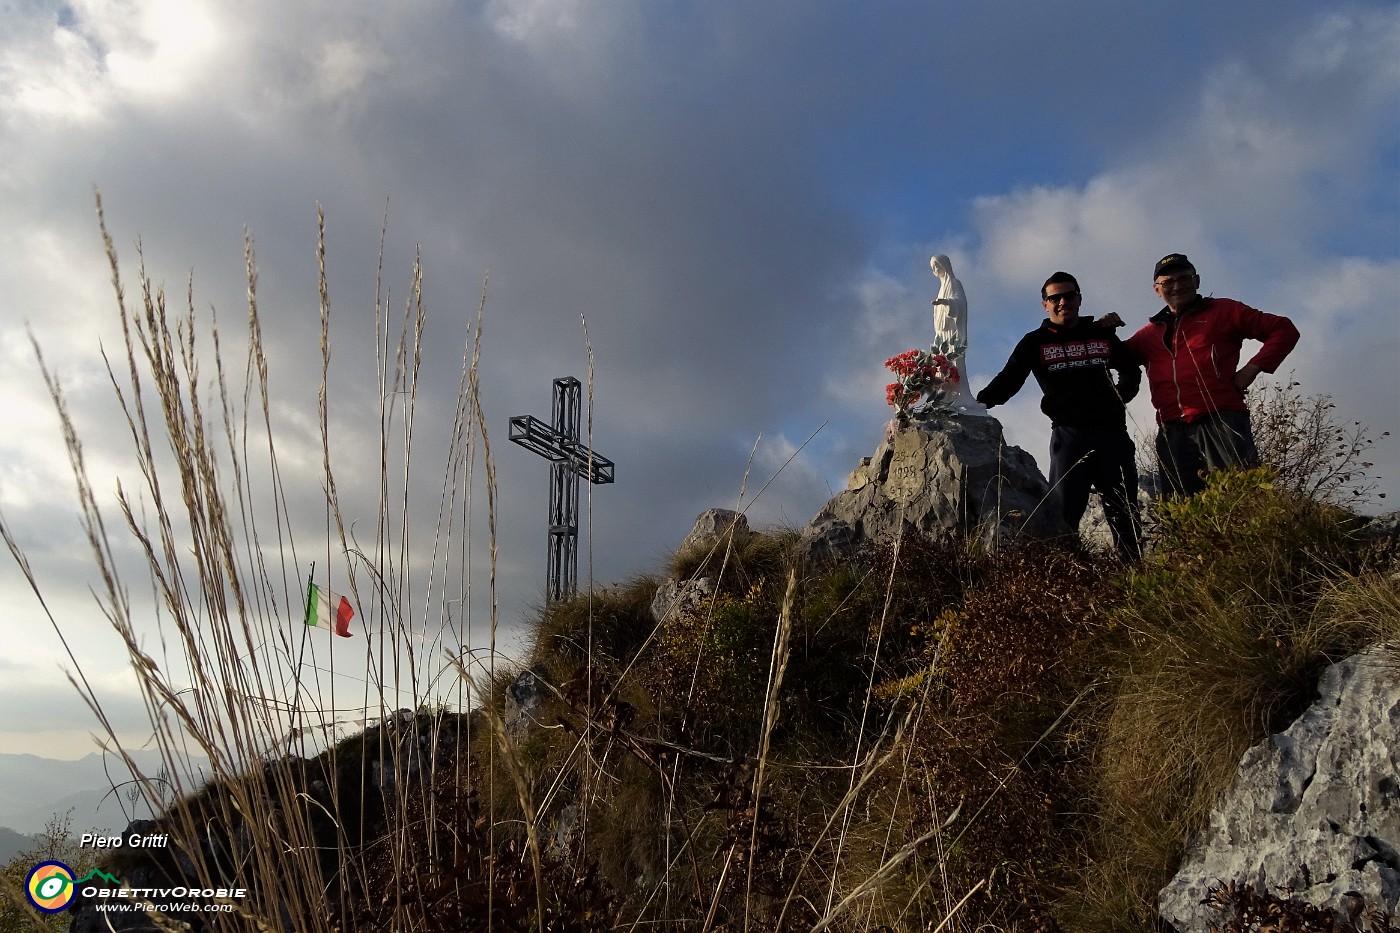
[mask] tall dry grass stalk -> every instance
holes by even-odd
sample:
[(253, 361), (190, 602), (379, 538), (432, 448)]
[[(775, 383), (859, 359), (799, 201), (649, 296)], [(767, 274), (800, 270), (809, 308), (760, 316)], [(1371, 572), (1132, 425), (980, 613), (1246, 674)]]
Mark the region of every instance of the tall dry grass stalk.
[[(432, 780), (403, 781), (420, 763), (430, 772), (440, 757), (381, 735), (379, 774), (357, 760), (341, 762), (334, 729), (348, 715), (360, 724), (393, 721), (394, 710), (467, 699), (454, 672), (470, 639), (470, 552), (473, 471), (484, 453), (489, 493), (495, 482), (479, 400), (480, 312), (468, 338), (430, 549), (414, 538), (414, 513), (419, 511), (415, 427), (427, 317), (420, 264), (415, 260), (407, 299), (396, 321), (389, 293), (376, 293), (377, 481), (370, 542), (358, 540), (342, 499), (332, 406), (332, 318), (323, 215), (318, 208), (319, 380), (316, 397), (323, 498), (320, 521), (308, 520), (303, 488), (289, 489), (282, 451), (288, 438), (266, 352), (252, 240), (246, 239), (247, 311), (243, 351), (235, 351), (215, 312), (206, 323), (196, 312), (192, 278), (180, 313), (139, 262), (134, 305), (98, 196), (98, 217), (111, 271), (123, 343), (119, 356), (104, 354), (113, 392), (124, 416), (138, 484), (118, 480), (115, 499), (124, 530), (110, 527), (107, 491), (92, 475), (60, 380), (34, 348), (57, 410), (76, 483), (83, 527), (98, 571), (100, 608), (124, 646), (178, 804), (164, 819), (201, 882), (249, 888), (235, 915), (209, 914), (210, 929), (248, 929), (250, 924), (330, 931), (332, 914), (347, 918), (364, 891), (406, 889), (420, 868), (394, 839), (387, 877), (369, 877), (363, 859), (365, 814), (344, 812), (345, 801), (370, 801), (385, 774), (396, 775), (399, 793), (385, 796), (396, 825), (407, 825), (417, 808), (433, 817)], [(317, 581), (348, 592), (357, 609), (357, 638), (347, 644), (313, 645), (313, 663), (303, 664), (309, 633), (303, 625), (306, 568), (315, 561)], [(170, 794), (137, 768), (71, 649), (74, 685), (90, 706), (111, 751), (124, 755), (157, 811)], [(135, 601), (116, 539), (124, 532), (138, 545), (149, 581), (151, 606)], [(488, 509), (491, 565), (490, 648), (495, 649), (494, 497)], [(44, 597), (8, 527), (3, 536), (38, 594)], [(207, 757), (209, 774), (191, 773), (188, 755)], [(211, 832), (225, 835), (228, 850), (200, 844)], [(59, 639), (68, 645), (68, 625), (49, 615)]]

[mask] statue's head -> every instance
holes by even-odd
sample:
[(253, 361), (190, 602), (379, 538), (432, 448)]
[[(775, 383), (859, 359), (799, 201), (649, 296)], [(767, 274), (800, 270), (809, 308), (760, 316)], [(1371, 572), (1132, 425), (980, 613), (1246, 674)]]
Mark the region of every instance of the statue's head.
[(942, 278), (951, 277), (953, 273), (950, 260), (948, 256), (941, 254), (933, 256), (930, 261), (930, 266), (934, 274)]

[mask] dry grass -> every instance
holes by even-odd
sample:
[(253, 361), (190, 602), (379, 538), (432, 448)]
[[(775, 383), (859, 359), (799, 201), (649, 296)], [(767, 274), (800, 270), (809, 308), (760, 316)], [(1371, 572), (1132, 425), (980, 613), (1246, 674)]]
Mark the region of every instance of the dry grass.
[[(1320, 666), (1374, 640), (1400, 637), (1400, 595), (1354, 538), (1355, 519), (1258, 474), (1232, 477), (1198, 500), (1160, 510), (1153, 558), (1129, 572), (1077, 551), (1043, 545), (983, 552), (968, 544), (907, 539), (818, 570), (798, 565), (790, 530), (726, 536), (716, 548), (675, 554), (667, 569), (675, 580), (712, 579), (713, 593), (658, 624), (649, 608), (661, 582), (648, 576), (541, 608), (531, 655), (515, 668), (495, 667), (495, 472), (478, 395), (483, 308), (466, 336), (452, 435), (428, 546), (417, 540), (415, 412), (427, 315), (417, 267), (402, 316), (390, 324), (389, 298), (377, 296), (378, 478), (371, 540), (355, 540), (332, 462), (331, 308), (322, 252), (319, 420), (324, 496), (322, 527), (308, 533), (288, 506), (249, 245), (247, 329), (241, 359), (216, 324), (168, 311), (164, 295), (141, 273), (139, 308), (128, 311), (119, 261), (108, 240), (126, 354), (111, 365), (142, 486), (117, 493), (124, 526), (144, 553), (167, 654), (152, 656), (120, 575), (107, 520), (57, 379), (45, 372), (62, 418), (107, 616), (127, 649), (181, 800), (161, 820), (186, 858), (114, 860), (122, 872), (249, 887), (235, 914), (209, 915), (206, 930), (878, 930), (1017, 931), (1150, 929), (1153, 896), (1247, 746), (1300, 711)], [(252, 701), (298, 681), (302, 564), (314, 555), (330, 585), (350, 590), (375, 635), (355, 668), (370, 729), (300, 757), (295, 719), (337, 698), (298, 688), (291, 707)], [(475, 484), (486, 490), (489, 661), (424, 649), (407, 631), (428, 629), (428, 644), (468, 645), (471, 636), (451, 608), (470, 597)], [(524, 669), (544, 684), (533, 722), (507, 722), (505, 693)], [(213, 761), (214, 779), (202, 788), (179, 768), (187, 742)], [(114, 748), (121, 745), (79, 670), (77, 683)], [(468, 716), (442, 683), (485, 701)]]
[[(1400, 588), (1392, 575), (1362, 571), (1366, 546), (1352, 536), (1356, 522), (1343, 511), (1299, 497), (1288, 485), (1271, 483), (1269, 470), (1216, 477), (1207, 493), (1167, 510), (1157, 557), (1134, 575), (1114, 618), (1121, 631), (1107, 666), (1113, 678), (1097, 712), (1093, 804), (1099, 817), (1097, 855), (1088, 866), (1082, 895), (1094, 920), (1084, 930), (1130, 929), (1150, 919), (1156, 892), (1168, 879), (1191, 834), (1204, 826), (1215, 796), (1228, 785), (1245, 750), (1269, 734), (1283, 729), (1314, 700), (1314, 686), (1323, 667), (1378, 642), (1400, 639)], [(1228, 523), (1232, 533), (1218, 536), (1211, 531)]]

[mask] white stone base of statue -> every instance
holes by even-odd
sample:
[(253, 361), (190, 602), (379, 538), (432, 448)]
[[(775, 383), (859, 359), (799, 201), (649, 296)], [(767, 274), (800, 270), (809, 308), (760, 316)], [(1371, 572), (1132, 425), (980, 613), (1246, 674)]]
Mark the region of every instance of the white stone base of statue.
[(954, 412), (961, 415), (982, 416), (990, 416), (987, 407), (964, 393), (960, 393), (960, 396), (950, 400), (949, 408)]
[(928, 420), (915, 419), (895, 429), (850, 475), (846, 490), (829, 501), (803, 531), (803, 548), (816, 561), (853, 552), (864, 544), (892, 541), (905, 532), (917, 532), (937, 538), (971, 538), (990, 546), (1019, 535), (1041, 538), (1063, 535), (1068, 532), (1055, 509), (1047, 506), (1048, 485), (1033, 456), (1019, 448), (1006, 444), (1000, 422), (995, 417), (971, 415)]

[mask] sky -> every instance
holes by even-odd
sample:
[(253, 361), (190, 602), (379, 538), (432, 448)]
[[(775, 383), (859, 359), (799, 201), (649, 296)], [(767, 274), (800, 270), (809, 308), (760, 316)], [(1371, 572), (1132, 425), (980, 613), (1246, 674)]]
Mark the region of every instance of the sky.
[[(496, 591), (501, 659), (518, 660), (544, 585), (547, 463), (505, 440), (511, 415), (549, 416), (551, 379), (571, 375), (589, 383), (592, 447), (616, 463), (616, 484), (585, 489), (580, 576), (604, 586), (656, 571), (706, 507), (743, 507), (756, 527), (805, 525), (883, 436), (885, 358), (932, 340), (930, 255), (948, 254), (969, 298), (967, 374), (975, 392), (999, 370), (1017, 339), (1043, 319), (1037, 289), (1057, 269), (1079, 276), (1086, 315), (1117, 311), (1134, 329), (1156, 310), (1150, 266), (1169, 251), (1191, 256), (1206, 292), (1292, 317), (1303, 338), (1278, 375), (1384, 437), (1368, 455), (1390, 507), (1400, 488), (1400, 10), (1393, 3), (1183, 2), (1164, 8), (1115, 0), (849, 3), (508, 0), (308, 3), (304, 0), (0, 0), (0, 388), (9, 428), (0, 439), (0, 513), (31, 565), (58, 631), (11, 559), (0, 567), (0, 706), (25, 712), (0, 727), (0, 750), (74, 758), (91, 749), (95, 721), (66, 676), (81, 668), (119, 732), (137, 742), (150, 728), (120, 643), (91, 594), (98, 585), (57, 420), (33, 347), (62, 384), (146, 640), (165, 638), (114, 499), (141, 479), (102, 356), (122, 349), (113, 289), (93, 207), (99, 189), (131, 301), (139, 261), (172, 303), (235, 334), (246, 319), (245, 235), (252, 240), (288, 526), (301, 552), (278, 573), (296, 584), (309, 559), (347, 566), (327, 525), (316, 410), (320, 362), (316, 210), (324, 209), (333, 355), (329, 410), (337, 488), (357, 535), (373, 525), (381, 390), (375, 374), (375, 316), (385, 307), (396, 332), (420, 259), (425, 326), (402, 545), (416, 573), (408, 628), (430, 629), (427, 587), (464, 355), (480, 331), (479, 390), (495, 470)], [(472, 477), (471, 587), (454, 612), (475, 649), (488, 641), (491, 601), (484, 449), (477, 444)], [(1010, 438), (1047, 466), (1048, 427), (1033, 384), (996, 413)], [(1151, 406), (1137, 400), (1129, 423), (1141, 447), (1153, 433)], [(340, 650), (339, 677), (348, 677), (368, 638)], [(362, 610), (369, 636), (384, 618)]]

